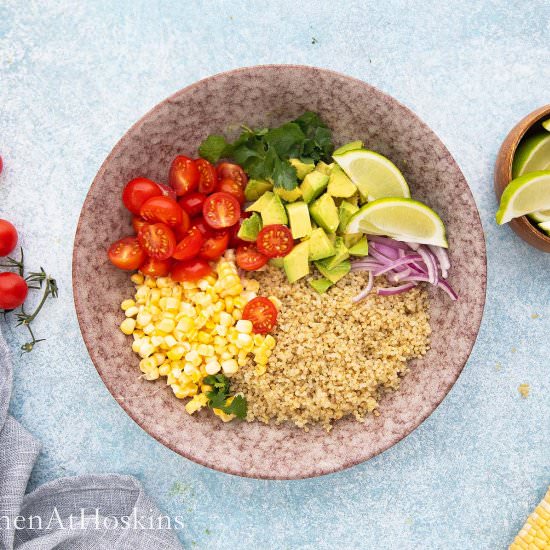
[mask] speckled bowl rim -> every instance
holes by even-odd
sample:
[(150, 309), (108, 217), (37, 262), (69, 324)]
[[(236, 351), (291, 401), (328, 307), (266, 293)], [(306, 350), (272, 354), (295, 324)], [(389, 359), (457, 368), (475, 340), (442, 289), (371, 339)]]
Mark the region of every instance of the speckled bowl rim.
[[(209, 462), (177, 449), (166, 437), (148, 432), (129, 406), (115, 398), (103, 374), (97, 358), (89, 341), (79, 313), (82, 306), (76, 289), (75, 276), (76, 241), (82, 228), (83, 220), (83, 212), (80, 213), (73, 243), (72, 266), (72, 277), (73, 297), (80, 331), (93, 364), (112, 397), (144, 432), (175, 453), (203, 466), (226, 474), (253, 479), (280, 480), (291, 480), (308, 479), (336, 473), (366, 462), (384, 452), (404, 439), (418, 428), (439, 406), (451, 390), (467, 363), (478, 337), (486, 301), (487, 279), (487, 265), (486, 244), (482, 221), (472, 193), (465, 178), (466, 186), (465, 191), (470, 195), (474, 208), (474, 214), (482, 230), (481, 232), (483, 252), (483, 272), (480, 276), (480, 286), (483, 291), (482, 302), (475, 325), (475, 334), (468, 348), (467, 356), (451, 381), (441, 394), (441, 398), (435, 404), (426, 414), (419, 415), (415, 423), (406, 433), (400, 434), (376, 452), (365, 458), (353, 459), (334, 468), (328, 468), (310, 473), (285, 476), (275, 475), (254, 475), (224, 467), (214, 462)], [(354, 82), (360, 86), (372, 89), (391, 104), (397, 105), (408, 112), (428, 131), (440, 142), (445, 152), (463, 176), (460, 167), (441, 139), (416, 113), (399, 101), (371, 84), (340, 72), (314, 66), (295, 64), (266, 64), (242, 67), (222, 72), (206, 77), (175, 92), (154, 106), (127, 129), (108, 154), (99, 169), (82, 204), (84, 205), (94, 186), (95, 182), (103, 176), (110, 161), (122, 147), (126, 135), (145, 122), (150, 115), (179, 96), (201, 86), (206, 82), (259, 69), (280, 70), (285, 68), (318, 71)]]

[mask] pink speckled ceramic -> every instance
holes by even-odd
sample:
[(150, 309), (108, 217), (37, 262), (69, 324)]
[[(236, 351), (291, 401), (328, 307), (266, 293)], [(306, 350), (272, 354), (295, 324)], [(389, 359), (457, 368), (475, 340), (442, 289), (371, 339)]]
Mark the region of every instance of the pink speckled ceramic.
[[(83, 207), (74, 245), (73, 279), (76, 308), (82, 333), (94, 364), (110, 392), (130, 416), (153, 437), (181, 455), (206, 466), (228, 473), (260, 478), (289, 479), (309, 477), (334, 472), (359, 463), (389, 448), (416, 428), (441, 402), (459, 375), (471, 351), (479, 329), (485, 297), (486, 259), (484, 238), (476, 206), (461, 171), (441, 141), (415, 114), (387, 95), (361, 81), (326, 70), (301, 66), (258, 66), (212, 76), (182, 90), (155, 107), (123, 136), (97, 174)], [(380, 418), (371, 417), (363, 424), (350, 420), (338, 421), (330, 435), (318, 428), (305, 432), (291, 426), (273, 427), (257, 423), (235, 422), (224, 424), (207, 412), (191, 417), (184, 412), (183, 405), (161, 381), (153, 383), (142, 380), (128, 338), (117, 329), (122, 317), (118, 304), (133, 293), (128, 275), (109, 265), (106, 252), (111, 242), (131, 232), (130, 217), (120, 202), (121, 189), (129, 179), (142, 175), (165, 183), (171, 159), (178, 153), (195, 155), (200, 141), (211, 132), (235, 135), (241, 122), (253, 127), (278, 124), (300, 115), (305, 110), (317, 111), (333, 130), (336, 145), (362, 138), (368, 147), (388, 156), (403, 172), (415, 197), (437, 209), (447, 226), (453, 267), (450, 281), (461, 297), (453, 304), (443, 292), (431, 293), (432, 349), (423, 360), (414, 362), (410, 373), (404, 378), (400, 391), (383, 398)]]

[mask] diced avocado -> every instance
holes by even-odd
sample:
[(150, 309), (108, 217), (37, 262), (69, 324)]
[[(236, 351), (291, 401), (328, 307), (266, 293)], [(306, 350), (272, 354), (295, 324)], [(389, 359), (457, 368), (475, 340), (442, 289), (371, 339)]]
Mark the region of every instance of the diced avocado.
[(318, 225), (331, 233), (335, 232), (340, 222), (338, 214), (338, 210), (333, 199), (329, 194), (325, 193), (313, 203), (309, 207), (311, 215)]
[(315, 168), (315, 164), (312, 162), (303, 162), (296, 158), (291, 158), (293, 159), (289, 159), (289, 163), (296, 169), (297, 176), (299, 180), (303, 180), (308, 173), (312, 172)]
[(302, 194), (301, 189), (298, 187), (292, 190), (287, 190), (281, 187), (278, 187), (273, 190), (279, 197), (289, 203), (293, 202), (301, 198)]
[(256, 241), (258, 234), (262, 227), (262, 223), (260, 215), (258, 213), (254, 212), (250, 217), (243, 220), (237, 234), (237, 237), (243, 240), (252, 242)]
[(247, 184), (245, 190), (245, 196), (247, 201), (255, 201), (261, 197), (266, 191), (271, 191), (273, 185), (270, 181), (264, 180), (250, 179)]
[(326, 175), (330, 175), (331, 171), (334, 166), (334, 163), (328, 164), (322, 161), (319, 161), (315, 167), (315, 171), (320, 172)]
[(285, 208), (279, 196), (275, 194), (272, 194), (272, 198), (262, 209), (260, 213), (261, 215), (263, 226), (275, 224), (281, 224), (286, 225), (288, 221)]
[(284, 258), (282, 257), (278, 257), (276, 258), (272, 258), (269, 260), (269, 264), (275, 267), (279, 268), (283, 268), (284, 266)]
[(328, 290), (333, 284), (330, 280), (323, 278), (319, 278), (321, 279), (313, 279), (309, 281), (310, 285), (320, 294), (322, 294)]
[(323, 193), (328, 184), (329, 176), (318, 171), (314, 171), (306, 175), (300, 187), (302, 192), (303, 200), (308, 203), (309, 203)]
[(356, 244), (349, 248), (349, 254), (356, 256), (367, 256), (369, 252), (369, 247), (367, 238), (364, 235)]
[(348, 259), (350, 254), (347, 247), (345, 245), (342, 237), (337, 237), (335, 243), (335, 255), (331, 257), (327, 258), (323, 262), (326, 268), (330, 270), (334, 268), (339, 264)]
[(266, 191), (252, 204), (245, 210), (248, 212), (261, 212), (266, 205), (270, 203), (274, 196), (274, 193), (270, 191)]
[(285, 272), (290, 283), (292, 283), (309, 274), (309, 245), (308, 241), (303, 241), (298, 244), (292, 249), (290, 253), (285, 256), (283, 260), (283, 264)]
[(326, 259), (315, 262), (316, 267), (323, 276), (328, 279), (332, 282), (335, 283), (348, 274), (351, 268), (351, 263), (347, 260), (339, 264), (332, 269), (328, 269), (323, 263), (327, 261)]
[(361, 233), (356, 233), (352, 234), (344, 234), (343, 237), (344, 243), (348, 249), (349, 249), (359, 242), (363, 236), (363, 234)]
[(298, 239), (309, 236), (312, 231), (311, 220), (307, 204), (302, 201), (287, 204), (286, 207), (291, 231), (294, 239)]
[(313, 261), (318, 260), (332, 256), (335, 254), (335, 247), (322, 228), (313, 229), (307, 242), (309, 242), (309, 259)]
[(348, 198), (355, 194), (357, 188), (341, 168), (336, 164), (330, 174), (327, 192), (334, 197), (341, 197)]
[(363, 142), (359, 140), (355, 141), (353, 141), (343, 145), (335, 150), (332, 155), (340, 155), (346, 152), (354, 150), (363, 148)]
[(358, 206), (353, 204), (346, 200), (343, 200), (339, 207), (339, 220), (340, 220), (338, 228), (341, 233), (344, 233), (347, 225), (352, 216), (359, 210)]

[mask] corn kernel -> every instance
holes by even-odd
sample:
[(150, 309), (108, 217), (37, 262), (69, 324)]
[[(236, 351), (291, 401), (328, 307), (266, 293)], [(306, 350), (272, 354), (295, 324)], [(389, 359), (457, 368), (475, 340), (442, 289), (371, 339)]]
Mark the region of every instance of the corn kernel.
[(145, 279), (145, 285), (151, 288), (156, 288), (156, 281), (155, 279), (148, 276)]
[(268, 358), (266, 354), (264, 353), (257, 353), (254, 358), (256, 362), (257, 363), (261, 365), (266, 365), (268, 362)]
[(155, 326), (151, 323), (148, 324), (148, 325), (143, 328), (143, 332), (147, 335), (151, 335), (155, 330)]
[(130, 318), (126, 318), (120, 325), (120, 329), (123, 333), (127, 335), (131, 335), (132, 334), (134, 330), (136, 325), (136, 321), (135, 320)]
[(238, 332), (243, 333), (249, 334), (252, 332), (253, 326), (252, 322), (250, 320), (246, 320), (240, 319), (242, 320), (238, 320), (235, 326)]
[(199, 331), (198, 336), (199, 343), (200, 342), (204, 344), (208, 344), (212, 342), (213, 338), (211, 335), (204, 331)]
[(132, 343), (132, 351), (136, 353), (139, 353), (140, 348), (141, 344), (142, 343), (138, 340), (137, 340)]
[(189, 376), (193, 375), (194, 373), (198, 372), (198, 368), (191, 363), (185, 363), (184, 368), (184, 373)]
[(166, 333), (171, 333), (175, 328), (175, 322), (171, 319), (162, 319), (156, 324), (156, 328)]
[(256, 292), (258, 292), (260, 285), (258, 281), (254, 279), (248, 279), (244, 281), (244, 286), (247, 291)]
[(169, 349), (177, 345), (177, 341), (173, 336), (169, 334), (170, 335), (165, 336), (164, 339), (165, 344), (167, 347), (167, 349)]
[(136, 319), (138, 326), (144, 327), (148, 325), (151, 322), (152, 318), (151, 314), (148, 313), (143, 311), (143, 312), (138, 313)]
[(216, 325), (214, 330), (218, 335), (222, 337), (227, 335), (228, 330), (227, 326), (223, 325)]
[(120, 308), (124, 311), (126, 311), (131, 308), (136, 306), (136, 305), (135, 301), (131, 299), (127, 299), (122, 302)]
[[(172, 293), (171, 288), (162, 288), (161, 291), (161, 296), (165, 299), (168, 297), (170, 297)], [(162, 306), (163, 308), (166, 306)]]
[(269, 296), (268, 299), (274, 304), (278, 311), (282, 306), (282, 303), (277, 297), (273, 296)]
[(242, 317), (242, 313), (239, 309), (235, 309), (232, 314), (233, 318), (236, 320), (240, 320)]
[(208, 397), (204, 394), (199, 394), (192, 398), (185, 406), (186, 412), (191, 415), (199, 410), (208, 404)]
[(151, 381), (155, 380), (159, 378), (159, 369), (155, 367), (155, 368), (151, 370), (146, 372), (144, 377), (146, 378), (144, 379)]
[(150, 356), (155, 351), (155, 347), (150, 343), (142, 343), (139, 350), (139, 354), (142, 358), (146, 358)]
[(171, 369), (170, 368), (170, 364), (168, 363), (163, 363), (163, 364), (159, 366), (159, 374), (162, 376), (167, 376), (169, 373)]
[(154, 335), (151, 338), (151, 342), (153, 346), (158, 347), (164, 344), (164, 336)]
[(255, 373), (260, 376), (264, 374), (267, 370), (267, 369), (266, 365), (258, 364), (255, 369)]
[(167, 297), (166, 300), (165, 309), (167, 312), (171, 312), (175, 313), (179, 311), (180, 301), (179, 299), (171, 297)]
[(140, 273), (136, 273), (132, 275), (130, 279), (134, 284), (139, 285), (143, 284), (144, 280), (144, 276)]
[(150, 357), (141, 360), (139, 364), (140, 370), (144, 373), (148, 372), (156, 368), (156, 365), (154, 359)]
[(125, 313), (126, 317), (135, 317), (139, 312), (139, 311), (138, 307), (134, 306), (132, 306), (125, 310)]
[(250, 334), (240, 333), (239, 333), (237, 338), (236, 345), (238, 348), (242, 348), (247, 347), (253, 345), (253, 340)]
[(234, 359), (229, 359), (222, 362), (221, 365), (224, 374), (232, 374), (236, 373), (239, 369), (237, 361)]
[(220, 363), (216, 360), (212, 360), (207, 362), (205, 366), (205, 370), (208, 375), (214, 375), (220, 372), (221, 368), (221, 367)]
[(254, 337), (254, 344), (257, 346), (259, 346), (263, 344), (264, 340), (264, 336), (260, 334), (255, 334)]
[(177, 345), (168, 350), (166, 354), (169, 359), (174, 360), (178, 360), (182, 358), (185, 352), (184, 347), (180, 346)]
[(171, 284), (171, 280), (169, 278), (165, 277), (158, 277), (156, 280), (157, 287), (160, 288), (164, 288), (172, 286)]
[(229, 296), (225, 298), (225, 311), (228, 313), (232, 313), (233, 309), (234, 309), (233, 298)]

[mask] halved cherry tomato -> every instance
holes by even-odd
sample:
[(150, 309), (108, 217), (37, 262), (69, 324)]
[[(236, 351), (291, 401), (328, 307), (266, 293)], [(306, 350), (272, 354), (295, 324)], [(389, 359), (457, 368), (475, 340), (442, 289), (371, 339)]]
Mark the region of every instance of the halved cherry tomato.
[(189, 230), (191, 223), (190, 219), (187, 213), (182, 210), (182, 218), (180, 223), (172, 227), (173, 230), (176, 237), (177, 241), (179, 241), (184, 238)]
[(256, 242), (258, 250), (262, 253), (271, 258), (282, 257), (286, 256), (294, 247), (294, 242), (291, 231), (284, 225), (280, 224), (266, 225), (258, 234)]
[(256, 297), (249, 301), (244, 307), (242, 315), (242, 319), (248, 320), (252, 322), (254, 333), (264, 334), (269, 332), (276, 326), (278, 312), (274, 304), (268, 298), (262, 297)]
[(248, 271), (253, 271), (261, 268), (268, 262), (269, 258), (258, 251), (254, 245), (245, 245), (238, 248), (236, 254), (236, 263), (241, 268)]
[(169, 172), (169, 183), (174, 189), (178, 197), (196, 189), (199, 183), (199, 179), (200, 175), (195, 161), (183, 155), (179, 155), (172, 162)]
[(149, 256), (156, 259), (163, 260), (170, 258), (175, 250), (176, 244), (176, 239), (174, 233), (170, 227), (162, 222), (145, 226), (140, 230), (138, 236), (139, 243)]
[(161, 191), (163, 195), (168, 197), (174, 200), (178, 199), (177, 198), (175, 191), (171, 186), (161, 183), (156, 182)]
[(205, 222), (203, 217), (199, 216), (191, 220), (191, 227), (196, 227), (200, 232), (203, 237), (208, 238), (214, 235), (214, 230), (207, 224)]
[(143, 219), (149, 222), (156, 223), (158, 222), (166, 224), (170, 226), (175, 226), (181, 224), (183, 212), (176, 201), (165, 196), (158, 196), (147, 200), (142, 206), (140, 210), (140, 214)]
[(229, 233), (226, 231), (221, 231), (216, 234), (205, 241), (199, 253), (200, 257), (207, 260), (213, 260), (219, 258), (224, 253), (228, 246), (230, 237)]
[(205, 220), (208, 225), (216, 229), (221, 229), (233, 226), (239, 221), (240, 215), (240, 206), (236, 198), (229, 194), (224, 192), (216, 192), (209, 196), (206, 200), (203, 206), (203, 215)]
[(122, 194), (122, 201), (127, 209), (134, 214), (139, 215), (142, 206), (150, 198), (162, 195), (162, 189), (153, 181), (146, 178), (135, 178), (127, 183)]
[(6, 256), (12, 252), (15, 248), (18, 240), (18, 236), (17, 231), (14, 225), (10, 222), (4, 219), (0, 219), (0, 256)]
[(179, 261), (174, 264), (171, 271), (171, 278), (175, 281), (179, 282), (188, 281), (195, 282), (213, 273), (213, 270), (207, 261), (202, 259), (197, 258), (183, 261)]
[(146, 253), (138, 241), (137, 237), (126, 237), (112, 244), (108, 251), (108, 255), (112, 264), (121, 269), (130, 271), (138, 268), (145, 260), (147, 256)]
[(198, 192), (192, 192), (187, 194), (178, 201), (178, 203), (183, 210), (190, 216), (193, 217), (198, 215), (202, 213), (202, 208), (203, 204), (206, 199), (206, 195)]
[(139, 271), (143, 274), (150, 277), (163, 277), (167, 276), (170, 272), (171, 267), (173, 262), (171, 259), (161, 260), (153, 258), (147, 258), (143, 264), (139, 267)]
[(172, 257), (177, 260), (187, 260), (195, 257), (199, 252), (205, 241), (205, 238), (196, 227), (192, 227), (187, 234), (177, 245), (173, 252)]
[(239, 165), (232, 163), (227, 162), (223, 162), (218, 165), (216, 170), (219, 179), (221, 180), (227, 178), (231, 179), (235, 181), (240, 185), (243, 191), (248, 181), (248, 178), (243, 169)]
[(228, 248), (232, 248), (236, 249), (240, 246), (250, 244), (250, 243), (241, 239), (237, 236), (242, 223), (242, 219), (235, 225), (228, 229), (230, 237)]
[(245, 196), (243, 189), (239, 183), (232, 179), (226, 178), (219, 181), (217, 191), (225, 192), (235, 197), (240, 204), (242, 204), (246, 201)]
[(137, 235), (139, 233), (140, 229), (146, 225), (150, 225), (148, 224), (150, 223), (137, 216), (132, 217), (132, 224), (134, 229)]
[(215, 189), (217, 185), (217, 179), (216, 170), (212, 164), (208, 161), (204, 159), (197, 159), (195, 162), (196, 167), (198, 170), (200, 176), (199, 179), (198, 188), (199, 192), (206, 194), (212, 193)]
[(28, 285), (24, 278), (18, 274), (10, 272), (0, 273), (0, 309), (10, 310), (20, 306), (25, 301), (28, 291)]

